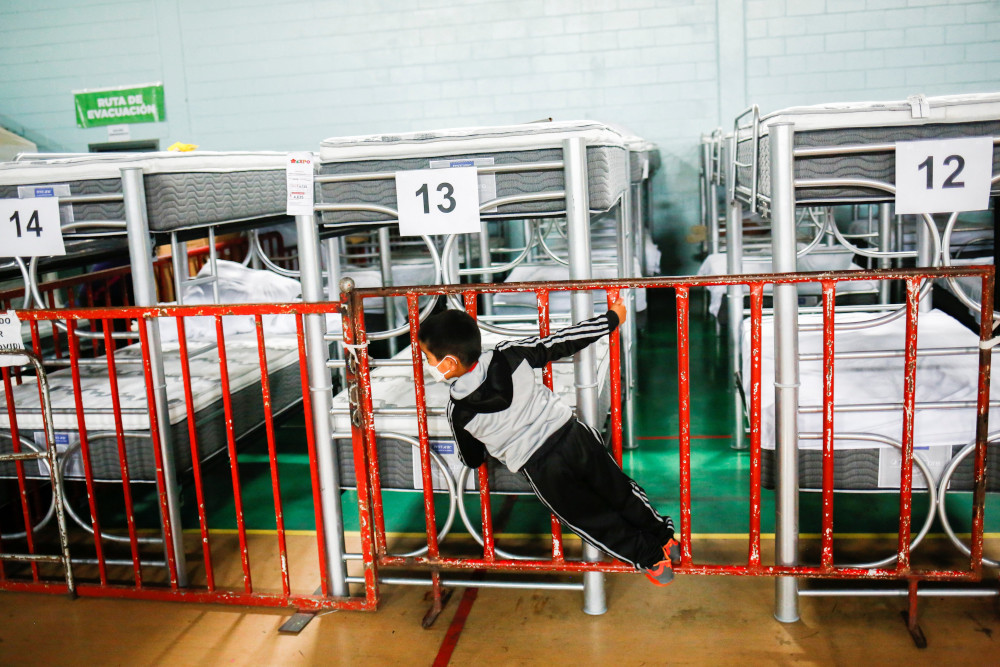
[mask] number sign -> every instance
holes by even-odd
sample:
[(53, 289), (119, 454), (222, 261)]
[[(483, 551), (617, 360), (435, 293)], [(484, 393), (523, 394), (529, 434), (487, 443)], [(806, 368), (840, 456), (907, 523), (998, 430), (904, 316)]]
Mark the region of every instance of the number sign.
[(401, 236), (465, 233), (477, 233), (483, 231), (479, 214), (479, 188), (476, 167), (455, 167), (457, 168), (402, 171), (395, 174), (399, 230)]
[(896, 142), (896, 196), (895, 213), (900, 214), (939, 213), (988, 209), (992, 164), (993, 146), (991, 137), (968, 138), (901, 142)]
[[(21, 323), (13, 310), (9, 310), (4, 313), (0, 313), (0, 350), (9, 351), (25, 349), (21, 336)], [(7, 366), (19, 366), (29, 363), (27, 357), (18, 355), (0, 354), (0, 367)]]
[(40, 198), (10, 199), (0, 199), (0, 257), (26, 257), (66, 255), (61, 231), (58, 198), (42, 197)]

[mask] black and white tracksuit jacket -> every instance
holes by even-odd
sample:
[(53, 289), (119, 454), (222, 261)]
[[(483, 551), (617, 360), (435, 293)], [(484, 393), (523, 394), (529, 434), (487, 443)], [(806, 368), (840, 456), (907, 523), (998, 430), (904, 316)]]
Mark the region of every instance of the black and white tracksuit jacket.
[(588, 542), (619, 559), (638, 567), (650, 567), (664, 558), (662, 547), (673, 535), (673, 522), (654, 511), (639, 484), (623, 473), (606, 448), (598, 432), (576, 420), (571, 410), (536, 378), (534, 369), (543, 368), (547, 363), (571, 355), (612, 332), (620, 324), (616, 313), (611, 311), (548, 335), (504, 342), (483, 353), (475, 365), (451, 385), (448, 416), (463, 464), (475, 468), (483, 463), (487, 452), (514, 472), (526, 476), (537, 496), (557, 517)]

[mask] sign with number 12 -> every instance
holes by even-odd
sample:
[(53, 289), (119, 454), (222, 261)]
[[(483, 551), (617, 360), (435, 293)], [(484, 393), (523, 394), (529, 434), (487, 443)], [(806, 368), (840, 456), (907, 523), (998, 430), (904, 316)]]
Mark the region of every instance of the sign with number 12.
[(400, 236), (417, 235), (476, 233), (483, 231), (479, 214), (479, 188), (476, 167), (454, 167), (456, 168), (401, 171), (395, 174), (399, 230)]
[(10, 199), (0, 200), (0, 257), (28, 257), (66, 255), (61, 231), (58, 199), (50, 197)]
[(964, 211), (986, 210), (989, 205), (990, 182), (992, 175), (993, 142), (991, 137), (966, 138), (900, 142), (896, 142), (896, 196), (895, 213), (902, 214), (941, 213)]

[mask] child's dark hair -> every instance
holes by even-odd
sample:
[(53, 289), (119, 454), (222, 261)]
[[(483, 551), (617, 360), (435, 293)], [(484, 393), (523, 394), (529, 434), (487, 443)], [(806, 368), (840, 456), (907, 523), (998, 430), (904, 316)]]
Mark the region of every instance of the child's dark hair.
[(475, 320), (464, 311), (449, 309), (428, 317), (419, 327), (418, 338), (430, 353), (439, 360), (449, 355), (453, 355), (465, 366), (471, 366), (481, 355), (481, 334)]

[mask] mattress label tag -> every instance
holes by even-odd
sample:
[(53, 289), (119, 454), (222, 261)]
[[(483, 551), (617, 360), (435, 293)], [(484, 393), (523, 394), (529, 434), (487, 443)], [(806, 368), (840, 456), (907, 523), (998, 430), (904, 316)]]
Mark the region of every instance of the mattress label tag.
[(286, 214), (291, 216), (304, 215), (312, 215), (314, 211), (314, 187), (313, 183), (314, 163), (314, 156), (306, 151), (297, 153), (289, 153), (286, 162), (286, 187), (287, 193)]
[[(21, 350), (25, 349), (22, 339), (21, 328), (21, 323), (14, 310), (9, 310), (0, 315), (0, 350), (4, 351)], [(28, 357), (5, 353), (0, 355), (0, 366), (20, 366), (29, 363)]]
[(13, 257), (60, 256), (66, 254), (61, 230), (59, 204), (57, 197), (33, 197), (20, 199), (0, 199), (0, 257)]
[(399, 232), (401, 236), (414, 236), (444, 234), (478, 233), (482, 231), (479, 207), (480, 202), (477, 170), (473, 165), (441, 169), (431, 169), (399, 171), (395, 174)]
[(993, 144), (991, 136), (966, 138), (896, 142), (895, 177), (896, 191), (895, 214), (948, 213), (952, 212), (985, 210), (989, 207), (990, 184), (992, 173)]
[[(437, 160), (429, 160), (429, 167), (433, 169), (460, 167), (467, 167), (492, 166), (495, 162), (494, 157), (479, 157), (477, 158), (464, 158)], [(480, 203), (489, 201), (497, 197), (496, 173), (479, 173), (478, 177), (479, 199)], [(496, 207), (481, 211), (485, 213), (493, 213), (497, 211)]]

